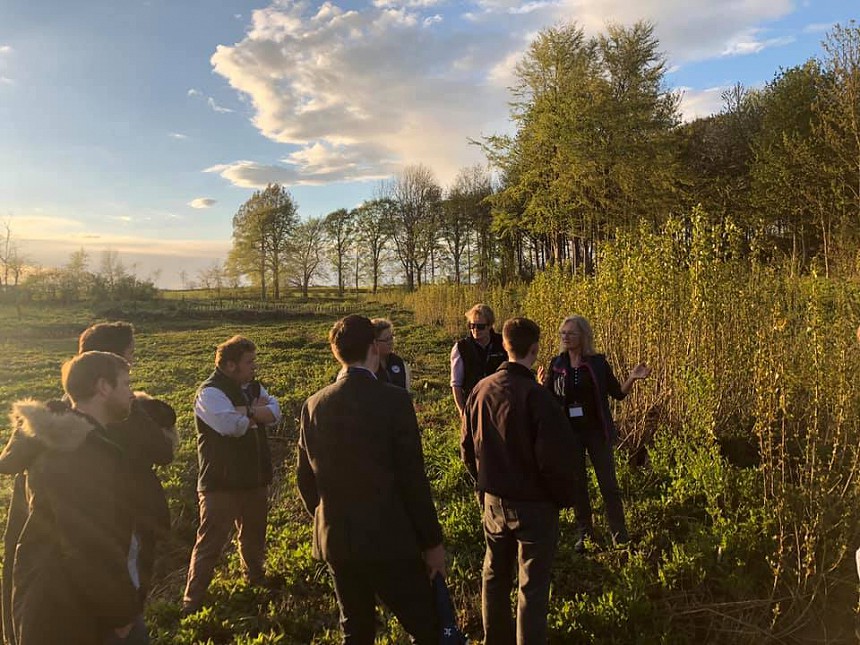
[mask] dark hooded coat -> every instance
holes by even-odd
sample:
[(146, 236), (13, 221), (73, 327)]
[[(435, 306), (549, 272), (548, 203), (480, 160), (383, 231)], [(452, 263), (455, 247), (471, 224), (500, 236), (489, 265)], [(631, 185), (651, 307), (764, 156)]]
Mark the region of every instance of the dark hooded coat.
[[(19, 645), (101, 645), (107, 632), (130, 623), (142, 610), (139, 594), (132, 584), (128, 566), (128, 553), (133, 524), (127, 461), (122, 450), (94, 419), (69, 409), (63, 402), (44, 404), (28, 400), (14, 404), (10, 417), (14, 431), (0, 458), (0, 473), (17, 474), (16, 488), (23, 490), (25, 504), (11, 507), (9, 523), (23, 521), (21, 531), (7, 532), (4, 560), (3, 608), (4, 638)], [(10, 562), (12, 566), (11, 582), (6, 578)]]

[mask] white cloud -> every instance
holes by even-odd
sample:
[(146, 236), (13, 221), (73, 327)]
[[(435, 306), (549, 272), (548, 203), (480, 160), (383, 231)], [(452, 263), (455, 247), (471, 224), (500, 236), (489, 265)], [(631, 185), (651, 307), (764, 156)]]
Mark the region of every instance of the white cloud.
[(0, 45), (0, 55), (10, 54), (13, 50), (12, 46), (6, 45)]
[(803, 30), (804, 33), (813, 33), (811, 34), (824, 33), (830, 31), (834, 25), (834, 23), (812, 23), (805, 26)]
[(789, 36), (760, 40), (757, 35), (762, 31), (758, 29), (751, 29), (744, 33), (739, 35), (730, 42), (726, 46), (722, 53), (723, 56), (739, 56), (756, 54), (767, 48), (782, 46), (789, 44), (795, 41), (795, 37)]
[(201, 91), (194, 88), (192, 88), (187, 91), (187, 96), (192, 98), (196, 97), (205, 98), (209, 108), (218, 113), (231, 113), (235, 111), (233, 109), (222, 106), (217, 103), (213, 97), (209, 97)]
[[(496, 131), (505, 121), (514, 66), (538, 30), (563, 21), (578, 21), (590, 35), (603, 30), (608, 22), (628, 24), (644, 17), (656, 24), (656, 34), (673, 65), (784, 44), (784, 39), (760, 39), (757, 26), (792, 12), (794, 0), (641, 0), (636, 4), (621, 0), (472, 0), (470, 17), (446, 16), (445, 29), (425, 29), (436, 22), (433, 0), (378, 0), (358, 10), (347, 10), (330, 1), (315, 8), (310, 2), (275, 0), (270, 6), (253, 12), (252, 22), (244, 39), (232, 46), (219, 45), (211, 59), (214, 70), (253, 107), (252, 122), (267, 139), (299, 148), (277, 164), (241, 160), (208, 168), (239, 186), (258, 187), (270, 181), (313, 184), (378, 177), (405, 163), (425, 162), (447, 182), (460, 166), (482, 160), (479, 151), (466, 140)], [(707, 94), (689, 91), (685, 106), (692, 112), (707, 109)]]
[(181, 133), (171, 132), (168, 136), (175, 139), (180, 140), (186, 140), (190, 137), (187, 135)]
[(196, 209), (206, 209), (212, 207), (218, 201), (211, 198), (196, 198), (188, 203), (188, 207), (189, 206)]
[(435, 15), (424, 18), (423, 23), (424, 26), (427, 27), (443, 22), (443, 17), (439, 14), (435, 14)]
[(682, 94), (680, 105), (683, 120), (688, 122), (698, 118), (706, 117), (720, 112), (723, 106), (722, 94), (731, 87), (728, 86), (718, 86), (701, 90), (697, 90), (689, 87), (681, 87), (677, 88)]
[(373, 0), (373, 6), (380, 8), (423, 8), (436, 6), (442, 3), (443, 0)]
[(14, 79), (4, 76), (0, 76), (0, 85), (11, 85), (15, 83)]
[(231, 113), (234, 111), (231, 109), (217, 104), (213, 97), (208, 97), (207, 102), (208, 106), (214, 111), (220, 113)]

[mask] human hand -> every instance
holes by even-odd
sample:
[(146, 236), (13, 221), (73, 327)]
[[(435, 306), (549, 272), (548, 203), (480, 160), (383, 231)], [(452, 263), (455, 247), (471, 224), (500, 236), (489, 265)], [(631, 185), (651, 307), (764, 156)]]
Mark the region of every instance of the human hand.
[(442, 575), (443, 579), (446, 575), (446, 565), (445, 561), (446, 555), (443, 544), (442, 543), (424, 552), (424, 558), (428, 574), (431, 580), (438, 574)]
[(651, 373), (651, 368), (644, 363), (641, 363), (632, 369), (629, 378), (639, 380), (647, 378)]
[(132, 622), (125, 626), (120, 628), (115, 628), (114, 632), (118, 638), (123, 639), (128, 637), (133, 627), (134, 623)]

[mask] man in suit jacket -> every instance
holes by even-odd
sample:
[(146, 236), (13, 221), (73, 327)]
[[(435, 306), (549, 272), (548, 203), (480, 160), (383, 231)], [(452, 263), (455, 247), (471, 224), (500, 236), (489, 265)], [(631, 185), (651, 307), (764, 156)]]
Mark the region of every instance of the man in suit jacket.
[(373, 645), (375, 634), (375, 595), (393, 612), (416, 644), (438, 645), (439, 635), (430, 579), (445, 569), (442, 536), (425, 471), (419, 429), (407, 390), (377, 381), (378, 354), (374, 327), (369, 319), (354, 314), (337, 322), (328, 335), (334, 355), (344, 367), (337, 381), (308, 398), (302, 409), (298, 453), (297, 479), (299, 491), (307, 511), (314, 517), (313, 555), (328, 563), (334, 582), (346, 644)]

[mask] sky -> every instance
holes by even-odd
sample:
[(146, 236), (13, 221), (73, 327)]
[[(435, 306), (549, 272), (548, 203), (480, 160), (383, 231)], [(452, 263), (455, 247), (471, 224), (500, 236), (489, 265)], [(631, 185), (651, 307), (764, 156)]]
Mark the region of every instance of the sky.
[(834, 23), (846, 24), (860, 4), (852, 0), (335, 0), (325, 2), (284, 0), (3, 0), (0, 4), (0, 223), (8, 223), (22, 253), (34, 264), (59, 267), (78, 248), (88, 249), (95, 269), (100, 251), (111, 248), (141, 277), (158, 277), (159, 287), (179, 287), (181, 270), (191, 276), (225, 256), (230, 246), (232, 216), (254, 190), (279, 181), (293, 193), (303, 219), (372, 199), (379, 182), (409, 163), (426, 163), (445, 186), (461, 167), (485, 161), (468, 139), (509, 131), (508, 108), (514, 68), (531, 40), (543, 28), (574, 20), (589, 34), (599, 33), (609, 22), (628, 24), (641, 19), (652, 21), (668, 63), (667, 86), (683, 91), (682, 110), (686, 120), (720, 111), (722, 91), (738, 82), (753, 88), (765, 84), (779, 70), (821, 55), (821, 41)]

